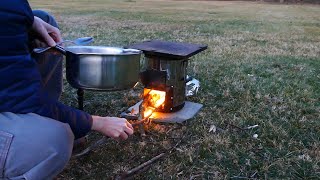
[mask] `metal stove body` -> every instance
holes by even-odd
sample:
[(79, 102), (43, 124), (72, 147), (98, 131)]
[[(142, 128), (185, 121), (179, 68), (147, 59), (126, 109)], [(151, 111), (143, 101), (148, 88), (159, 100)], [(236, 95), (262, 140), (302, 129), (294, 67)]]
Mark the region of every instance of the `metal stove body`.
[(149, 90), (157, 90), (166, 92), (166, 99), (164, 105), (157, 111), (166, 112), (172, 112), (180, 110), (184, 106), (185, 96), (185, 80), (186, 74), (187, 60), (165, 59), (161, 57), (153, 56), (150, 57), (146, 56), (146, 70), (140, 73), (140, 78), (145, 87), (144, 94), (147, 94)]
[(184, 107), (185, 103), (187, 68), (188, 62), (190, 57), (206, 49), (207, 46), (202, 45), (171, 42), (155, 40), (151, 40), (131, 45), (128, 47), (130, 48), (142, 50), (145, 56), (144, 70), (140, 73), (140, 77), (141, 81), (144, 86), (144, 94), (146, 94), (151, 90), (157, 90), (166, 92), (166, 97), (165, 102), (162, 106), (157, 109), (157, 112), (162, 112), (166, 113), (171, 112), (176, 112), (180, 110)]

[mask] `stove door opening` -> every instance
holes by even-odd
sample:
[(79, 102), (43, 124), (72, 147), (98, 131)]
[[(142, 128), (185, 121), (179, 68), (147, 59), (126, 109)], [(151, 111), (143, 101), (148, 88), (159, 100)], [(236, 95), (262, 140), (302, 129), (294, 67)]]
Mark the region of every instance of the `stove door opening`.
[(163, 109), (165, 104), (166, 98), (166, 92), (164, 91), (156, 90), (152, 89), (144, 88), (143, 99), (144, 115), (142, 116), (147, 117), (148, 117), (155, 111), (157, 111)]

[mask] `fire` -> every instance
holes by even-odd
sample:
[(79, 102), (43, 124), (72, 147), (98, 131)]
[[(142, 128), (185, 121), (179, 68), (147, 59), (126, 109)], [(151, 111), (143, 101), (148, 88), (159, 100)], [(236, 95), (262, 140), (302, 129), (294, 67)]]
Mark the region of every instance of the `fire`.
[(145, 109), (144, 113), (144, 117), (148, 117), (152, 115), (151, 114), (165, 102), (166, 92), (157, 90), (145, 89), (144, 94), (144, 105)]
[(154, 108), (148, 107), (144, 112), (144, 117), (148, 117), (151, 116), (152, 112), (153, 114)]

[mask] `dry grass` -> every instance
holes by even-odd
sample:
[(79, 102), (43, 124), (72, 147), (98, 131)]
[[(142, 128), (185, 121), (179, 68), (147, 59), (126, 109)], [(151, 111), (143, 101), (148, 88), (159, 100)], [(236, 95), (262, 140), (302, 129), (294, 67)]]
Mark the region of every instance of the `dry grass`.
[[(189, 66), (189, 73), (200, 79), (202, 87), (200, 95), (187, 99), (204, 104), (202, 111), (193, 119), (183, 125), (160, 125), (152, 124), (148, 126), (147, 138), (142, 139), (138, 133), (125, 142), (119, 143), (112, 141), (84, 158), (72, 161), (58, 179), (110, 179), (122, 171), (133, 167), (164, 151), (176, 143), (183, 136), (182, 142), (172, 155), (153, 165), (151, 169), (136, 178), (143, 179), (226, 179), (244, 177), (248, 179), (320, 179), (320, 173), (320, 19), (320, 5), (281, 5), (247, 2), (173, 1), (154, 1), (71, 0), (57, 1), (31, 0), (33, 8), (45, 9), (54, 14), (58, 20), (65, 38), (72, 38), (84, 36), (94, 36), (96, 45), (122, 46), (149, 39), (160, 39), (205, 44), (209, 46), (208, 50), (194, 57)], [(86, 92), (85, 110), (93, 114), (117, 116), (120, 112), (137, 102), (142, 86), (132, 90), (108, 93)], [(76, 92), (65, 82), (66, 88), (63, 99), (66, 104), (76, 106)], [(245, 131), (238, 129), (257, 124), (258, 128)], [(208, 130), (213, 123), (219, 130), (213, 133)], [(98, 139), (100, 135), (92, 133), (89, 138), (91, 141)], [(258, 134), (258, 139), (253, 138), (253, 134)]]

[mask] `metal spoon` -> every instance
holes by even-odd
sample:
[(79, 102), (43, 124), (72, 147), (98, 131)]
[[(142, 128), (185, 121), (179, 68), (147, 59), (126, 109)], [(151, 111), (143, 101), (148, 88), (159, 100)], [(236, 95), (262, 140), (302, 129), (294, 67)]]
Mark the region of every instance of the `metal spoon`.
[[(63, 43), (68, 42), (72, 43), (76, 45), (85, 45), (91, 43), (93, 41), (93, 37), (83, 37), (76, 39), (72, 41), (73, 40), (65, 40), (56, 44), (57, 45), (61, 45)], [(47, 47), (43, 48), (36, 48), (32, 51), (39, 54), (44, 52), (52, 48), (53, 47)]]

